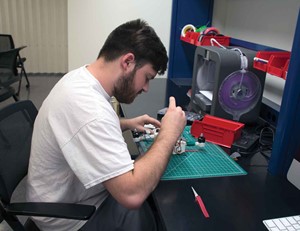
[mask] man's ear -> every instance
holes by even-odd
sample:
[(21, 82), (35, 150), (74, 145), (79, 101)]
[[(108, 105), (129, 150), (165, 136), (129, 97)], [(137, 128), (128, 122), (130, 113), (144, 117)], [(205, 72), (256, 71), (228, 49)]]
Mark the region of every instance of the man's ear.
[(123, 55), (121, 59), (121, 64), (124, 70), (126, 71), (127, 70), (131, 70), (129, 71), (133, 70), (133, 69), (135, 66), (135, 57), (133, 53), (128, 53), (124, 55)]

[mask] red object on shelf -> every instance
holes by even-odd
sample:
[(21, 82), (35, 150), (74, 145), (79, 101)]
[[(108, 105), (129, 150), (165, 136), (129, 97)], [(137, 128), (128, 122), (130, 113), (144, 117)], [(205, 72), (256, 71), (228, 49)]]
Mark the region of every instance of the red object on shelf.
[(283, 75), (283, 70), (287, 62), (289, 61), (290, 55), (284, 56), (276, 56), (272, 55), (269, 60), (268, 66), (267, 68), (267, 72), (270, 74), (280, 77), (284, 78)]
[(283, 68), (282, 78), (286, 80), (286, 78), (288, 70), (290, 59), (288, 59), (285, 64)]
[(238, 139), (241, 135), (242, 129), (245, 125), (242, 123), (233, 121), (209, 115), (205, 115), (202, 121), (198, 120), (194, 121), (191, 127), (191, 134), (196, 138), (198, 138), (201, 134), (202, 133), (207, 141), (223, 146), (230, 148), (233, 142)]
[[(193, 32), (190, 31), (186, 32), (185, 36), (181, 36), (180, 39), (185, 42), (192, 44), (196, 46), (211, 46), (211, 39), (213, 38), (220, 44), (224, 46), (229, 46), (230, 41), (230, 37), (222, 35), (202, 35), (198, 32)], [(214, 43), (215, 46), (218, 46), (217, 43)]]
[[(265, 72), (267, 71), (267, 67), (269, 59), (270, 59), (270, 56), (277, 53), (278, 55), (278, 52), (266, 51), (259, 51), (259, 53), (258, 51), (255, 58), (254, 58), (253, 67), (257, 69), (261, 70)], [(259, 60), (255, 60), (256, 57)], [(264, 60), (266, 61), (263, 61)]]
[[(215, 39), (218, 43), (224, 46), (229, 46), (230, 41), (230, 37), (222, 35), (203, 35), (200, 40), (202, 41), (198, 41), (198, 39), (195, 43), (196, 46), (211, 46), (211, 39)], [(214, 46), (218, 46), (218, 44), (213, 42)]]
[(290, 52), (274, 51), (259, 51), (254, 59), (253, 66), (255, 68), (271, 74), (285, 79), (286, 78), (286, 74), (290, 57)]
[(195, 45), (195, 42), (199, 40), (198, 39), (200, 35), (200, 33), (199, 32), (195, 32), (190, 31), (186, 32), (185, 36), (181, 36), (180, 39), (185, 42)]

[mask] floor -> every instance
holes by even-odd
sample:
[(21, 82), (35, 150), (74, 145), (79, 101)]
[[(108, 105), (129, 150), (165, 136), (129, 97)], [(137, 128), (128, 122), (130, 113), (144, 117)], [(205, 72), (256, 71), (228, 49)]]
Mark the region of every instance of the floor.
[[(48, 94), (52, 88), (57, 82), (60, 79), (61, 75), (35, 75), (33, 76), (29, 76), (30, 87), (28, 90), (26, 87), (26, 82), (24, 78), (22, 81), (22, 85), (20, 95), (20, 100), (24, 100), (28, 99), (32, 101), (38, 109), (39, 109), (42, 104), (43, 101)], [(15, 201), (23, 201), (25, 198), (25, 191), (24, 182), (21, 182), (14, 194), (12, 200)], [(3, 221), (0, 225), (0, 231), (11, 231), (12, 229)], [(6, 101), (0, 102), (0, 108), (14, 102), (13, 98), (7, 100)], [(21, 222), (22, 221), (26, 220), (26, 217), (20, 217)]]
[[(24, 77), (22, 80), (22, 84), (20, 94), (20, 100), (24, 100), (28, 99), (32, 101), (38, 109), (39, 107), (40, 109), (41, 104), (52, 88), (55, 85), (62, 75), (52, 75), (46, 74), (48, 75), (35, 75), (29, 76), (30, 88), (26, 89), (26, 81)], [(11, 98), (5, 101), (1, 102), (0, 103), (0, 108), (6, 105), (14, 102), (14, 98)]]

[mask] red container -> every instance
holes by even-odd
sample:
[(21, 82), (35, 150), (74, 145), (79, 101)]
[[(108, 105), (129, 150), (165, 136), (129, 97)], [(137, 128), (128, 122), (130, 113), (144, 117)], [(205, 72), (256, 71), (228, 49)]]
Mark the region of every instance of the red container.
[[(220, 44), (224, 46), (229, 46), (230, 41), (230, 37), (221, 35), (202, 35), (198, 32), (193, 32), (187, 31), (189, 32), (186, 32), (185, 36), (181, 36), (180, 39), (185, 42), (198, 46), (211, 46), (211, 39), (213, 38)], [(213, 43), (214, 46), (218, 46), (217, 43)]]
[(254, 57), (259, 59), (257, 60), (254, 59), (253, 66), (255, 68), (263, 71), (266, 72), (267, 70), (268, 61), (269, 61), (271, 55), (274, 54), (278, 53), (279, 52), (265, 51), (259, 51), (258, 53), (257, 51), (256, 57)]
[(200, 33), (198, 32), (193, 32), (190, 31), (186, 32), (185, 36), (181, 36), (180, 39), (185, 42), (195, 45), (195, 42), (199, 40), (198, 39), (200, 35)]
[(283, 68), (282, 78), (286, 80), (286, 78), (288, 70), (290, 59), (288, 59), (285, 64)]
[[(212, 46), (211, 41), (211, 39), (215, 39), (218, 43), (224, 46), (229, 46), (230, 41), (230, 37), (221, 35), (204, 35), (201, 37), (201, 41), (198, 41), (199, 39), (195, 41), (195, 45), (198, 46)], [(213, 46), (220, 46), (216, 43), (213, 43)]]
[(245, 125), (242, 123), (233, 121), (209, 115), (205, 115), (202, 121), (198, 120), (194, 121), (191, 127), (191, 134), (196, 138), (198, 138), (202, 132), (207, 141), (223, 146), (230, 148), (233, 142), (238, 139), (241, 135), (242, 129)]
[(284, 78), (284, 67), (286, 66), (286, 70), (288, 68), (286, 65), (289, 65), (287, 64), (290, 57), (290, 55), (282, 56), (276, 56), (272, 55), (269, 60), (268, 66), (267, 68), (267, 72), (270, 74), (280, 77)]
[(290, 57), (290, 52), (274, 51), (261, 51), (257, 52), (255, 59), (254, 57), (253, 67), (259, 70), (261, 70), (277, 76), (282, 77), (282, 70), (286, 62)]

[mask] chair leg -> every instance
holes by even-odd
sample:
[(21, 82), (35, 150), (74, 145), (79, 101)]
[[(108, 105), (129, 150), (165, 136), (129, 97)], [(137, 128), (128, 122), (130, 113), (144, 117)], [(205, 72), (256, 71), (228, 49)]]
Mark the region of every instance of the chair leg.
[(18, 220), (17, 216), (11, 215), (5, 214), (7, 213), (3, 213), (2, 212), (3, 218), (6, 222), (12, 229), (12, 230), (17, 231), (26, 231), (24, 227), (20, 221)]
[(27, 222), (26, 220), (24, 227), (25, 225), (26, 230), (35, 231), (40, 231), (40, 230), (33, 221), (29, 218), (28, 217)]
[(27, 90), (30, 86), (30, 83), (26, 72), (24, 66), (22, 66), (24, 65), (20, 66), (21, 70), (20, 74), (20, 78), (17, 94), (16, 94), (18, 97), (21, 89), (21, 86), (23, 74), (24, 74), (27, 84), (26, 85)]
[(18, 93), (17, 93), (13, 95), (13, 97), (16, 102), (19, 101)]
[(27, 74), (23, 65), (21, 71), (21, 77), (23, 72), (27, 83), (26, 86), (26, 88), (29, 88), (30, 86), (30, 82), (29, 82)]
[(20, 54), (18, 54), (18, 60), (19, 62), (17, 66), (19, 67), (17, 68), (21, 68), (21, 79), (22, 77), (23, 72), (26, 79), (26, 83), (27, 82), (26, 88), (29, 88), (30, 86), (30, 85), (27, 75), (26, 70), (25, 72), (24, 62), (20, 56)]
[[(19, 96), (21, 88), (22, 80), (22, 72), (20, 75), (19, 85), (18, 86), (18, 90), (16, 94), (16, 96)], [(17, 100), (16, 99), (16, 101), (17, 101)]]

